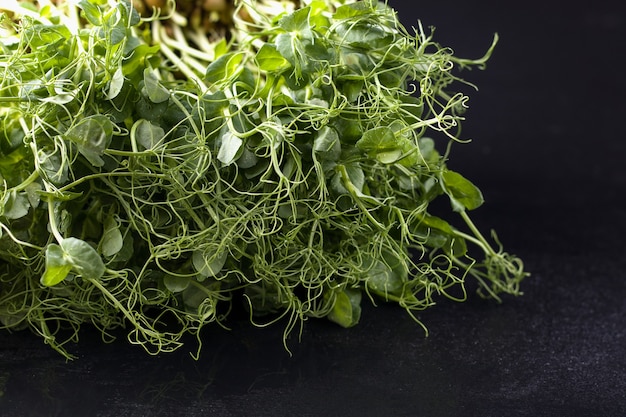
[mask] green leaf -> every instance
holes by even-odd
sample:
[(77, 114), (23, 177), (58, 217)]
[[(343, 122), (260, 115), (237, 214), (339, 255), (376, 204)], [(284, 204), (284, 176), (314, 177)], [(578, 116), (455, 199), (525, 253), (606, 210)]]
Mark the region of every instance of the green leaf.
[(313, 147), (314, 152), (320, 155), (320, 159), (325, 160), (337, 161), (341, 155), (341, 146), (339, 136), (337, 132), (333, 127), (325, 126), (319, 130), (314, 140)]
[[(333, 177), (331, 184), (334, 191), (340, 194), (353, 194), (345, 186), (353, 187), (356, 192), (362, 192), (365, 182), (365, 176), (362, 168), (357, 164), (349, 164), (345, 165), (336, 165), (336, 173)], [(343, 172), (344, 168), (347, 178), (344, 178)]]
[(2, 146), (7, 142), (0, 140), (0, 174), (3, 180), (7, 181), (7, 185), (12, 186), (20, 184), (23, 179), (20, 170), (16, 168), (21, 165), (29, 155), (30, 151), (26, 146), (21, 146), (13, 150), (3, 151)]
[(394, 124), (390, 127), (377, 127), (369, 130), (364, 133), (361, 139), (356, 142), (356, 147), (367, 153), (369, 157), (377, 159), (380, 163), (387, 164), (399, 163), (405, 166), (411, 166), (419, 161), (419, 154), (418, 147), (410, 140), (398, 133), (391, 127), (400, 128)]
[(102, 36), (106, 39), (110, 46), (109, 47), (120, 44), (127, 36), (127, 32), (125, 27), (115, 26), (111, 28), (105, 33), (103, 28)]
[(122, 233), (123, 240), (121, 249), (116, 253), (112, 259), (112, 261), (117, 262), (126, 262), (132, 259), (134, 252), (134, 240), (133, 236), (130, 232), (126, 231)]
[(392, 129), (388, 127), (377, 127), (364, 132), (362, 138), (356, 142), (356, 147), (367, 153), (371, 156), (374, 156), (381, 152), (387, 152), (396, 150), (399, 148), (397, 139)]
[(156, 56), (160, 50), (160, 45), (154, 45), (138, 44), (136, 47), (129, 51), (122, 64), (123, 74), (127, 77), (135, 79), (143, 79), (143, 70), (151, 59)]
[(45, 286), (53, 286), (63, 281), (72, 269), (72, 265), (69, 260), (65, 258), (65, 254), (60, 245), (50, 243), (46, 249), (45, 258), (46, 260), (44, 273), (41, 278), (41, 284)]
[(92, 2), (88, 0), (82, 0), (78, 3), (78, 7), (82, 9), (84, 17), (94, 26), (100, 26), (101, 22), (102, 14), (99, 8)]
[(363, 90), (364, 84), (363, 80), (347, 80), (342, 83), (340, 88), (341, 92), (345, 95), (348, 101), (352, 103), (357, 101)]
[(223, 135), (221, 141), (221, 145), (217, 157), (223, 164), (227, 166), (234, 162), (237, 158), (237, 156), (243, 144), (242, 140), (231, 132), (227, 132), (227, 133)]
[[(349, 73), (350, 79), (354, 79), (355, 75), (367, 76), (369, 74), (375, 69), (376, 63), (374, 62), (372, 57), (365, 53), (358, 52), (353, 48), (346, 46), (341, 48), (340, 59), (343, 64), (352, 71)], [(362, 77), (357, 78), (362, 80)]]
[(341, 138), (342, 143), (348, 143), (353, 144), (361, 138), (363, 133), (361, 127), (359, 120), (348, 115), (345, 117), (341, 116), (337, 117), (332, 121), (331, 126), (335, 128)]
[(334, 305), (327, 318), (345, 328), (355, 326), (359, 322), (361, 314), (361, 308), (360, 304), (361, 300), (361, 291), (357, 289), (346, 289), (336, 293), (336, 300)]
[(442, 219), (436, 216), (426, 214), (420, 219), (420, 223), (430, 228), (434, 228), (439, 230), (447, 234), (452, 234), (453, 230), (449, 223)]
[(277, 36), (275, 40), (276, 49), (288, 62), (299, 73), (301, 69), (302, 65), (302, 55), (298, 49), (299, 41), (293, 38), (291, 34), (286, 33), (282, 33)]
[(475, 185), (458, 173), (453, 171), (448, 170), (441, 173), (441, 176), (445, 191), (448, 195), (451, 201), (452, 207), (454, 211), (460, 212), (466, 210), (472, 210), (481, 206), (484, 201), (482, 193)]
[(164, 102), (168, 100), (170, 96), (170, 92), (166, 88), (162, 86), (157, 76), (156, 75), (156, 71), (149, 68), (144, 69), (144, 87), (143, 91), (147, 95), (151, 102), (156, 103), (160, 103)]
[[(367, 189), (365, 181), (365, 176), (361, 167), (357, 164), (353, 164), (343, 165), (339, 164), (334, 167), (336, 172), (331, 181), (331, 188), (336, 192), (340, 194), (347, 194), (352, 196), (352, 198), (358, 200), (358, 205), (361, 202), (366, 202), (378, 206), (382, 203), (380, 200), (373, 196), (368, 194), (369, 192)], [(381, 228), (383, 226), (375, 220)]]
[[(262, 174), (266, 172), (270, 164), (270, 162), (266, 159), (261, 158), (257, 158), (256, 162), (250, 167), (245, 171), (245, 178), (250, 179), (255, 178)], [(241, 157), (237, 162), (239, 163), (241, 161)]]
[(419, 147), (419, 151), (422, 159), (426, 162), (430, 164), (435, 164), (439, 159), (439, 154), (435, 148), (435, 144), (433, 139), (428, 137), (421, 137), (418, 142)]
[(54, 52), (60, 53), (59, 49), (54, 50), (56, 46), (64, 44), (72, 35), (68, 28), (63, 25), (50, 25), (36, 24), (31, 26), (27, 26), (24, 31), (24, 37), (33, 49), (42, 48), (51, 54)]
[(454, 237), (449, 239), (445, 248), (449, 253), (458, 258), (466, 255), (468, 250), (467, 247), (467, 243), (465, 239), (458, 237)]
[(150, 121), (159, 122), (170, 116), (169, 112), (173, 109), (169, 105), (169, 100), (158, 103), (151, 101), (148, 97), (140, 96), (135, 103), (134, 111), (136, 115), (136, 118), (142, 118)]
[(162, 141), (165, 135), (164, 129), (159, 126), (154, 124), (149, 121), (141, 118), (140, 120), (136, 121), (131, 130), (131, 135), (134, 134), (134, 138), (139, 145), (144, 149), (150, 150), (155, 148), (158, 143)]
[(118, 224), (114, 216), (108, 216), (104, 222), (104, 229), (100, 244), (102, 254), (106, 257), (111, 257), (117, 254), (123, 248), (123, 237)]
[(391, 164), (396, 162), (402, 158), (403, 153), (401, 149), (395, 149), (393, 150), (384, 152), (380, 152), (376, 155), (376, 159), (385, 164)]
[(107, 99), (111, 100), (118, 96), (124, 86), (125, 80), (122, 67), (120, 66), (114, 73), (109, 84), (109, 89), (107, 93)]
[[(226, 96), (223, 91), (219, 90), (214, 93), (210, 93), (203, 95), (201, 103), (204, 114), (205, 119), (210, 120), (210, 119), (219, 118), (221, 119), (224, 115), (224, 109), (227, 109), (230, 105), (230, 101)], [(221, 120), (218, 125), (218, 126), (222, 124)]]
[(336, 57), (333, 45), (323, 38), (318, 38), (313, 42), (304, 42), (305, 57), (308, 57), (305, 62), (305, 68), (310, 71), (314, 71), (316, 67), (321, 69), (319, 61), (326, 62), (336, 62)]
[(435, 248), (442, 248), (448, 253), (452, 254), (457, 257), (464, 256), (467, 252), (467, 246), (465, 240), (457, 235), (451, 225), (444, 220), (438, 217), (426, 214), (419, 221), (418, 229), (423, 235), (426, 240), (426, 245)]
[(97, 280), (103, 276), (106, 269), (101, 257), (94, 248), (85, 241), (75, 238), (70, 237), (62, 240), (59, 246), (62, 248), (64, 257), (72, 266), (72, 268), (77, 274), (89, 279)]
[(205, 289), (203, 290), (193, 285), (189, 285), (186, 289), (182, 291), (182, 299), (187, 311), (209, 318), (215, 315), (215, 307), (213, 303), (212, 298), (208, 296), (207, 292), (212, 292), (216, 290), (211, 287), (211, 283), (208, 285), (204, 285)]
[(376, 127), (365, 132), (360, 140), (356, 142), (356, 147), (366, 152), (370, 157), (375, 158), (382, 163), (387, 164), (391, 164), (396, 162), (403, 158), (410, 147), (409, 143), (406, 139), (398, 137), (390, 127)]
[(419, 222), (415, 231), (424, 237), (426, 245), (435, 248), (442, 248), (449, 242), (451, 238), (454, 238), (452, 227), (444, 220), (438, 217), (426, 214), (418, 220)]
[(218, 274), (224, 266), (227, 259), (227, 252), (225, 251), (219, 252), (207, 250), (196, 250), (192, 256), (192, 264), (200, 276), (200, 277), (205, 278), (212, 277)]
[(6, 193), (2, 201), (2, 207), (0, 207), (0, 214), (8, 219), (18, 219), (27, 215), (29, 210), (30, 206), (27, 195), (24, 193), (19, 193), (14, 189), (7, 193)]
[(165, 275), (163, 278), (163, 283), (168, 290), (174, 293), (182, 292), (189, 286), (190, 282), (190, 278), (186, 277), (182, 277), (169, 275)]
[(228, 53), (229, 47), (229, 43), (226, 39), (226, 37), (222, 37), (221, 40), (214, 44), (213, 43), (214, 53), (216, 58)]
[(239, 168), (248, 169), (253, 167), (259, 162), (259, 158), (251, 151), (244, 146), (240, 149), (242, 149), (241, 155), (237, 159), (237, 164)]
[(386, 31), (383, 25), (364, 20), (356, 22), (350, 21), (343, 22), (336, 26), (335, 31), (342, 42), (348, 45), (369, 51), (380, 49), (389, 48), (394, 39), (394, 35)]
[(242, 62), (245, 54), (241, 52), (230, 52), (221, 56), (207, 67), (204, 79), (209, 83), (216, 84), (228, 80), (240, 72), (243, 68)]
[(383, 259), (372, 259), (366, 260), (365, 265), (368, 270), (366, 278), (366, 285), (372, 291), (384, 297), (388, 295), (401, 296), (404, 289), (404, 283), (406, 282), (408, 274), (405, 267), (396, 256), (390, 253), (383, 253)]
[(29, 203), (32, 208), (37, 208), (41, 200), (40, 192), (43, 190), (42, 185), (38, 182), (33, 182), (26, 186), (25, 193)]
[(101, 157), (111, 141), (113, 132), (113, 123), (106, 117), (102, 115), (95, 115), (86, 117), (81, 120), (66, 132), (65, 137), (76, 144), (80, 153), (94, 166), (99, 167), (103, 166), (104, 162)]
[(132, 1), (128, 0), (123, 0), (118, 3), (116, 7), (121, 17), (118, 22), (118, 26), (125, 27), (130, 26), (134, 26), (140, 23), (141, 17), (139, 13), (133, 6)]
[(404, 95), (399, 98), (402, 103), (402, 109), (409, 113), (413, 116), (415, 121), (420, 121), (422, 117), (423, 113), (424, 105), (423, 100), (412, 96), (404, 96)]
[(319, 31), (325, 30), (327, 28), (331, 26), (330, 21), (328, 16), (328, 8), (326, 0), (309, 0), (308, 2), (311, 9), (309, 16), (309, 20), (310, 26), (314, 28)]
[[(328, 56), (329, 52), (329, 48), (322, 48), (321, 54), (316, 45), (317, 41), (323, 42), (321, 39), (315, 39), (309, 20), (311, 7), (307, 6), (281, 18), (278, 25), (287, 32), (278, 34), (274, 41), (277, 51), (290, 63), (294, 70), (285, 80), (290, 87), (295, 90), (304, 87), (303, 79), (309, 77), (310, 67), (314, 65), (318, 55)], [(308, 52), (306, 48), (310, 49), (315, 57)], [(308, 72), (303, 72), (303, 69), (308, 69)]]
[(278, 51), (274, 45), (265, 43), (257, 53), (256, 58), (257, 63), (262, 71), (279, 73), (291, 67), (289, 62)]
[(281, 28), (288, 32), (293, 32), (299, 38), (311, 39), (313, 37), (309, 21), (310, 11), (311, 13), (311, 7), (307, 6), (281, 18), (278, 23)]
[(57, 85), (54, 89), (56, 94), (41, 98), (40, 101), (48, 103), (51, 103), (59, 105), (64, 105), (69, 103), (75, 99), (80, 90), (78, 87), (70, 91), (66, 91), (62, 88)]
[(338, 7), (333, 15), (333, 19), (339, 20), (351, 18), (357, 16), (362, 16), (368, 14), (372, 12), (372, 6), (365, 1), (360, 1), (355, 3), (344, 5)]

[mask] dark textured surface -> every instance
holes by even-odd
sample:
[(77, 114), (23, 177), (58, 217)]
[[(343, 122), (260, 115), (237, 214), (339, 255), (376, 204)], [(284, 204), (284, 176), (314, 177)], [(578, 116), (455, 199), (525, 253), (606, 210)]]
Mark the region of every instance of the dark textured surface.
[(622, 202), (626, 186), (626, 145), (623, 121), (626, 110), (623, 46), (626, 35), (626, 15), (621, 6), (600, 0), (582, 8), (532, 1), (512, 3), (490, 1), (425, 4), (390, 0), (408, 26), (420, 18), (424, 25), (437, 26), (436, 38), (462, 56), (479, 57), (490, 43), (492, 34), (498, 31), (502, 39), (486, 71), (463, 74), (481, 88), (472, 97), (464, 132), (476, 142), (454, 148), (451, 165), (479, 185), (488, 202), (474, 214), (482, 229), (495, 228), (508, 251), (521, 255), (532, 275), (523, 285), (525, 295), (497, 305), (472, 297), (464, 304), (445, 302), (419, 315), (430, 330), (429, 338), (401, 309), (390, 305), (366, 308), (360, 326), (346, 331), (323, 321), (309, 321), (299, 342), (290, 340), (291, 357), (284, 352), (280, 328), (256, 329), (236, 324), (230, 333), (216, 327), (205, 332), (202, 359), (194, 362), (185, 350), (153, 358), (122, 340), (110, 345), (102, 344), (97, 334), (86, 329), (74, 351), (80, 358), (69, 364), (30, 333), (0, 334), (0, 416), (420, 416), (593, 416), (626, 417), (626, 261), (624, 246), (626, 211)]

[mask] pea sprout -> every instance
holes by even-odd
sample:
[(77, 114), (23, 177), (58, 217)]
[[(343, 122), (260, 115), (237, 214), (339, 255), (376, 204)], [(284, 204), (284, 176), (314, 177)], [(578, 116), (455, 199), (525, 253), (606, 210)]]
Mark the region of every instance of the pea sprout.
[[(224, 12), (182, 9), (172, 0), (150, 9), (145, 2), (83, 0), (74, 2), (5, 2), (0, 9), (0, 260), (0, 326), (8, 330), (30, 328), (61, 354), (73, 358), (67, 344), (77, 342), (81, 325), (94, 325), (109, 342), (115, 328), (128, 328), (128, 340), (153, 354), (179, 349), (186, 334), (196, 335), (200, 354), (202, 327), (211, 323), (226, 327), (232, 310), (245, 310), (254, 326), (285, 325), (284, 341), (309, 318), (326, 318), (346, 328), (359, 323), (362, 298), (398, 303), (426, 330), (416, 313), (435, 304), (439, 296), (462, 302), (467, 296), (466, 279), (475, 279), (483, 296), (501, 301), (501, 294), (520, 295), (519, 282), (526, 276), (521, 259), (505, 252), (494, 233), (488, 241), (467, 214), (484, 203), (480, 189), (446, 165), (453, 146), (467, 142), (459, 134), (468, 97), (454, 88), (463, 81), (455, 72), (466, 67), (483, 68), (498, 41), (497, 34), (484, 56), (474, 60), (455, 57), (450, 49), (439, 46), (419, 23), (413, 35), (401, 25), (393, 8), (381, 2), (336, 0), (310, 1), (240, 0)], [(465, 229), (431, 213), (431, 201), (447, 198)]]

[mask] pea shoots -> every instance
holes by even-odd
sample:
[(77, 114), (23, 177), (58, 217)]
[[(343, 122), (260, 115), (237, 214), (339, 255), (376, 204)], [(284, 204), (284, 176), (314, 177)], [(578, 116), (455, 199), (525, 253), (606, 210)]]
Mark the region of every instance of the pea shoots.
[[(465, 82), (454, 73), (458, 69), (485, 66), (498, 37), (480, 60), (461, 59), (435, 42), (420, 23), (411, 35), (390, 6), (375, 1), (315, 0), (285, 1), (240, 0), (230, 5), (228, 18), (213, 31), (177, 9), (175, 2), (159, 2), (159, 8), (120, 0), (83, 0), (74, 2), (5, 2), (0, 10), (0, 321), (5, 330), (31, 328), (52, 347), (70, 359), (67, 343), (77, 341), (82, 324), (97, 326), (107, 341), (115, 328), (128, 328), (128, 339), (154, 354), (180, 348), (184, 335), (197, 334), (200, 353), (202, 327), (212, 322), (224, 326), (233, 310), (245, 311), (254, 325), (283, 324), (285, 338), (308, 318), (326, 318), (346, 328), (358, 324), (363, 300), (396, 302), (420, 323), (417, 312), (435, 304), (437, 296), (464, 301), (466, 280), (477, 280), (480, 295), (498, 300), (501, 294), (520, 294), (519, 283), (527, 275), (520, 259), (505, 252), (496, 238), (488, 242), (467, 214), (484, 203), (480, 190), (464, 176), (446, 167), (452, 148), (462, 142), (460, 127), (468, 99), (456, 86)], [(431, 201), (448, 199), (456, 219), (445, 220), (431, 211)]]

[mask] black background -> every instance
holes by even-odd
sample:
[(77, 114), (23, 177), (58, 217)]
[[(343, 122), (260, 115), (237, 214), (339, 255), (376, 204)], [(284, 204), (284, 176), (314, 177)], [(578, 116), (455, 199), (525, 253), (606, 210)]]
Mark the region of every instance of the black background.
[(462, 57), (481, 57), (497, 31), (501, 39), (485, 71), (474, 70), (461, 74), (480, 88), (472, 94), (463, 133), (474, 142), (455, 147), (449, 165), (475, 182), (485, 194), (486, 204), (472, 214), (482, 230), (496, 229), (507, 250), (522, 257), (532, 275), (523, 284), (524, 295), (497, 305), (473, 296), (465, 303), (442, 302), (419, 315), (429, 329), (429, 336), (397, 306), (366, 307), (360, 325), (347, 331), (324, 321), (307, 321), (300, 341), (290, 340), (291, 357), (284, 351), (281, 327), (258, 329), (235, 323), (231, 332), (216, 327), (203, 332), (204, 348), (200, 361), (191, 360), (188, 348), (154, 358), (122, 339), (112, 344), (103, 344), (96, 333), (86, 328), (79, 345), (71, 349), (80, 358), (68, 363), (31, 333), (0, 334), (0, 416), (332, 416), (626, 416), (626, 260), (624, 246), (626, 219), (623, 194), (626, 190), (626, 79), (625, 68), (626, 14), (619, 2), (594, 1), (578, 7), (570, 2), (430, 1), (389, 0), (405, 25), (436, 26), (435, 39)]

